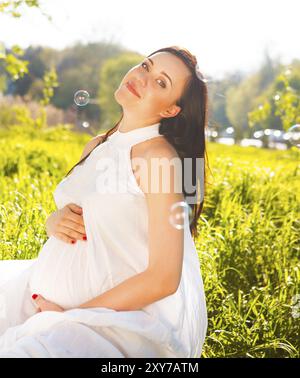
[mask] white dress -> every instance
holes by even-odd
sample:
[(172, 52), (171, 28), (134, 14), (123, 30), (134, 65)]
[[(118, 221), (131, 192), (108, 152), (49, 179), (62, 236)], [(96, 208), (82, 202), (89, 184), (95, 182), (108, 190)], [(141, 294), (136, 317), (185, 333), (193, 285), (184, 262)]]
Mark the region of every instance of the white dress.
[[(95, 148), (83, 164), (76, 166), (70, 175), (58, 184), (54, 192), (54, 198), (58, 209), (71, 202), (82, 207), (87, 240), (69, 244), (51, 236), (42, 247), (37, 258), (29, 260), (0, 260), (0, 357), (200, 357), (207, 329), (207, 316), (205, 295), (198, 256), (189, 228), (188, 215), (185, 219), (184, 234), (184, 255), (181, 282), (176, 292), (137, 311), (117, 311), (104, 307), (80, 309), (76, 307), (110, 289), (128, 278), (145, 270), (148, 263), (148, 241), (147, 237), (148, 217), (145, 195), (138, 185), (130, 164), (131, 146), (159, 135), (159, 123), (126, 132), (116, 131), (102, 144)], [(45, 311), (39, 313), (31, 297), (33, 293), (41, 294), (47, 299), (63, 307), (66, 312)]]

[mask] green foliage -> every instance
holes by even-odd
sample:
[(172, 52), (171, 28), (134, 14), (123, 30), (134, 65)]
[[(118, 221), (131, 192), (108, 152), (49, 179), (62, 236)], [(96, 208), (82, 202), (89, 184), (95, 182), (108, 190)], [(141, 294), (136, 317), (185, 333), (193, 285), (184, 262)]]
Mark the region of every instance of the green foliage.
[(27, 129), (34, 127), (34, 121), (31, 117), (30, 113), (27, 107), (25, 106), (14, 106), (13, 109), (15, 113), (16, 120), (16, 124), (24, 128), (29, 128)]
[[(6, 54), (5, 48), (1, 44), (0, 53), (0, 64), (2, 60), (2, 62), (5, 70), (10, 76), (13, 80), (17, 80), (23, 77), (28, 71), (28, 62), (20, 59), (19, 60), (18, 56), (24, 56), (24, 51), (17, 45), (13, 46), (10, 53)], [(9, 15), (15, 18), (20, 18), (22, 15), (20, 11), (27, 7), (30, 8), (36, 8), (40, 10), (44, 16), (51, 20), (50, 16), (42, 11), (39, 0), (9, 0), (7, 1), (2, 1), (0, 4), (0, 13), (4, 14)]]
[(14, 109), (14, 107), (5, 105), (0, 103), (0, 122), (1, 128), (6, 128), (15, 123), (16, 121), (16, 115)]
[[(291, 126), (300, 122), (300, 66), (295, 65), (293, 70), (287, 69), (282, 70), (275, 79), (268, 93), (265, 97), (263, 105), (261, 104), (255, 109), (248, 113), (249, 126), (252, 127), (258, 126), (263, 129), (268, 128), (270, 119), (273, 112), (274, 115), (279, 117), (283, 129), (287, 131)], [(295, 89), (292, 85), (292, 82), (295, 82)]]
[(53, 67), (52, 69), (46, 72), (44, 76), (41, 88), (43, 92), (43, 97), (40, 99), (39, 114), (34, 120), (29, 109), (26, 105), (19, 105), (15, 104), (11, 106), (4, 103), (0, 103), (0, 126), (1, 128), (9, 126), (13, 124), (30, 128), (34, 127), (39, 128), (43, 128), (47, 126), (47, 112), (45, 106), (48, 105), (54, 93), (54, 89), (59, 85), (57, 79), (56, 71)]
[(231, 86), (226, 93), (227, 100), (226, 103), (226, 114), (227, 114), (231, 124), (234, 128), (236, 132), (236, 139), (239, 140), (243, 138), (244, 132), (247, 128), (247, 112), (251, 109), (253, 101), (258, 94), (258, 85), (260, 77), (257, 75), (254, 77), (252, 76), (243, 80), (239, 85), (235, 86)]
[(249, 127), (253, 128), (256, 125), (260, 125), (261, 128), (264, 129), (268, 128), (268, 121), (271, 115), (271, 107), (270, 103), (266, 101), (263, 105), (259, 105), (259, 107), (248, 113), (248, 117)]
[(30, 8), (38, 8), (40, 7), (39, 0), (9, 0), (7, 1), (2, 1), (0, 4), (0, 13), (2, 13), (10, 15), (15, 18), (20, 18), (21, 16), (19, 9), (22, 9), (22, 7), (26, 6)]
[(16, 80), (22, 77), (27, 73), (28, 73), (28, 62), (22, 60), (17, 57), (16, 55), (22, 56), (23, 55), (23, 51), (20, 47), (15, 45), (12, 49), (13, 53), (9, 53), (5, 55), (2, 55), (2, 59), (4, 62), (4, 68), (5, 70), (10, 76), (13, 80)]
[(233, 86), (237, 86), (243, 79), (242, 75), (235, 73), (221, 80), (213, 80), (210, 84), (208, 92), (209, 99), (210, 117), (210, 126), (219, 131), (226, 127), (230, 126), (230, 122), (226, 110), (226, 104), (227, 100), (226, 93), (229, 88)]
[(28, 131), (35, 128), (41, 128), (46, 126), (46, 111), (44, 108), (40, 108), (40, 115), (35, 119), (32, 118), (30, 111), (25, 105), (14, 105), (10, 107), (0, 105), (0, 114), (1, 128), (13, 128), (15, 125)]
[(6, 89), (6, 79), (4, 75), (1, 76), (0, 74), (0, 94), (4, 92)]
[[(281, 117), (284, 130), (288, 130), (292, 125), (300, 123), (300, 84), (297, 88), (293, 88), (290, 79), (291, 72), (292, 71), (288, 70), (278, 76), (276, 80), (275, 84), (279, 89), (276, 93), (276, 99), (275, 103), (276, 105), (276, 109), (275, 114)], [(300, 68), (298, 75), (300, 80)]]
[[(246, 136), (250, 136), (249, 133), (248, 113), (261, 104), (265, 102), (265, 97), (261, 94), (267, 93), (274, 80), (279, 69), (277, 62), (272, 62), (267, 53), (262, 67), (257, 72), (249, 74), (239, 82), (233, 85), (230, 85), (225, 94), (226, 98), (225, 106), (226, 108), (226, 113), (231, 125), (234, 127), (236, 140), (240, 140)], [(266, 122), (270, 127), (270, 124), (275, 122), (270, 116)]]
[(43, 94), (43, 98), (41, 101), (41, 105), (45, 105), (49, 104), (50, 101), (54, 94), (54, 88), (58, 87), (59, 85), (57, 78), (57, 74), (55, 69), (53, 66), (49, 71), (45, 73), (43, 80), (44, 82)]
[[(102, 42), (98, 43), (90, 43), (86, 45), (78, 44), (65, 49), (60, 52), (55, 52), (54, 57), (57, 61), (56, 66), (58, 78), (61, 83), (53, 98), (53, 104), (58, 107), (65, 109), (73, 105), (74, 94), (77, 90), (82, 89), (87, 90), (92, 98), (96, 98), (98, 93), (99, 83), (98, 78), (100, 69), (105, 60), (118, 55), (122, 49), (118, 46), (113, 44), (109, 45), (105, 43)], [(98, 117), (98, 108), (90, 103), (88, 107), (84, 110), (89, 114), (91, 118)]]
[(86, 80), (86, 72), (83, 68), (82, 76), (76, 67), (73, 68), (69, 68), (61, 73), (59, 75), (62, 84), (57, 91), (55, 97), (54, 95), (53, 103), (57, 106), (65, 109), (72, 105), (74, 100), (74, 95), (77, 90), (82, 89), (87, 89), (90, 95), (91, 95), (89, 88), (89, 84)]
[(60, 124), (63, 120), (63, 116), (62, 111), (53, 107), (52, 105), (42, 106), (39, 103), (31, 101), (25, 101), (19, 97), (6, 96), (6, 97), (0, 98), (0, 129), (8, 129), (16, 125), (27, 129), (30, 128), (38, 128)]

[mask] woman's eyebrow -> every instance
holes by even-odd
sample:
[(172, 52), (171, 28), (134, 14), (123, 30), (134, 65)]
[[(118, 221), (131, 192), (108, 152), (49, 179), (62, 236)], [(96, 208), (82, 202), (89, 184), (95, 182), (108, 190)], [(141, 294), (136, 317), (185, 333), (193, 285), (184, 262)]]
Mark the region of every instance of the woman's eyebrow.
[[(170, 77), (163, 71), (161, 71), (161, 74), (165, 75), (169, 80), (171, 84), (172, 87), (172, 81)], [(153, 60), (149, 58), (145, 58), (147, 59), (152, 63), (150, 64), (154, 65)]]

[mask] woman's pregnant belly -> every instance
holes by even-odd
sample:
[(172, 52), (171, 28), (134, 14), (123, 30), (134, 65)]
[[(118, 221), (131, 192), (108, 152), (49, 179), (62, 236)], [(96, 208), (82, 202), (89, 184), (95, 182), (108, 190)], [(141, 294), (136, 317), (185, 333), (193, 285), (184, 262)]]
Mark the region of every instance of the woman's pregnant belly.
[(39, 254), (29, 282), (30, 289), (32, 293), (40, 294), (49, 300), (61, 306), (65, 309), (69, 309), (77, 307), (81, 304), (93, 298), (98, 288), (92, 277), (90, 263), (91, 257), (88, 253), (87, 242), (78, 240), (75, 244), (69, 244), (51, 236), (43, 246)]

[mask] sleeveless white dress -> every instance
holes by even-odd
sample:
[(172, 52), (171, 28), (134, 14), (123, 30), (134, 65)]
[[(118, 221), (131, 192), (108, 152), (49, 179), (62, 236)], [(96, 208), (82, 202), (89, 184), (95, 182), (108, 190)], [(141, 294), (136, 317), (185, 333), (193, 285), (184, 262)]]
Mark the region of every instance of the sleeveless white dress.
[[(29, 260), (0, 260), (0, 357), (200, 357), (207, 329), (207, 316), (205, 296), (198, 255), (190, 232), (188, 214), (184, 221), (184, 255), (181, 282), (176, 292), (137, 311), (116, 311), (105, 307), (80, 309), (76, 307), (110, 289), (128, 278), (146, 270), (148, 262), (148, 242), (147, 235), (148, 219), (146, 199), (136, 180), (131, 168), (130, 152), (133, 145), (158, 136), (160, 123), (147, 126), (127, 132), (116, 131), (104, 143), (97, 146), (83, 163), (75, 167), (71, 174), (59, 183), (54, 192), (54, 198), (58, 209), (71, 202), (82, 207), (87, 240), (69, 244), (51, 236), (42, 247), (37, 258)], [(47, 299), (63, 307), (66, 312), (45, 311), (39, 313), (31, 297), (33, 293), (41, 294)], [(112, 165), (102, 164), (109, 161)]]

